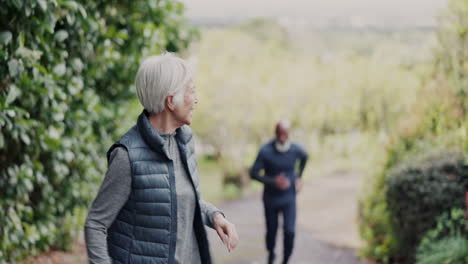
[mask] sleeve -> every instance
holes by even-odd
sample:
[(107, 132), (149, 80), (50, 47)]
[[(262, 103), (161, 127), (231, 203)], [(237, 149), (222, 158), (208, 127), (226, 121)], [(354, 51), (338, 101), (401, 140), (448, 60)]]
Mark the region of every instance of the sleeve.
[(297, 150), (298, 148), (299, 164), (299, 168), (298, 177), (300, 177), (301, 179), (305, 167), (308, 159), (308, 155), (306, 151), (300, 146), (298, 144)]
[(201, 198), (200, 203), (201, 211), (204, 224), (211, 228), (214, 228), (214, 218), (217, 213), (221, 213), (224, 217), (224, 213), (212, 204), (202, 199)]
[(89, 210), (84, 229), (88, 258), (90, 264), (110, 264), (112, 262), (108, 253), (107, 240), (107, 231), (128, 199), (131, 191), (131, 168), (128, 153), (124, 147), (117, 147), (111, 152), (108, 170), (96, 197)]
[(260, 171), (265, 169), (264, 158), (263, 147), (259, 152), (255, 161), (253, 165), (250, 170), (250, 177), (266, 185), (271, 185), (272, 187), (275, 183), (274, 182), (274, 178), (270, 177), (266, 177), (266, 175), (260, 175)]
[[(217, 213), (221, 213), (224, 217), (224, 213), (212, 204), (200, 198), (199, 203), (200, 207), (202, 216), (202, 220), (205, 225), (211, 228), (214, 228), (214, 218)], [(201, 198), (200, 194), (199, 187), (200, 186), (196, 185), (196, 190), (199, 196)], [(193, 150), (194, 151), (195, 151), (194, 147), (194, 141), (191, 141), (190, 145)]]

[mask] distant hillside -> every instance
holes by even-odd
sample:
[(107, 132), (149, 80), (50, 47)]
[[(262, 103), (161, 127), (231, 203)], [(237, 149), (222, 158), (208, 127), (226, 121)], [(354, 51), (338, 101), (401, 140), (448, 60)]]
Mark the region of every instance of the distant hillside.
[[(396, 17), (383, 19), (366, 19), (359, 17), (331, 17), (323, 18), (323, 20), (310, 20), (302, 18), (282, 17), (272, 17), (267, 19), (275, 20), (289, 30), (302, 30), (337, 31), (379, 31), (384, 32), (407, 31), (412, 31), (416, 30), (425, 31), (433, 31), (435, 28), (435, 24), (430, 21), (420, 21)], [(195, 18), (193, 17), (189, 19), (190, 24), (197, 27), (223, 27), (243, 24), (257, 18), (239, 17), (228, 17), (224, 18), (214, 17), (201, 17)]]

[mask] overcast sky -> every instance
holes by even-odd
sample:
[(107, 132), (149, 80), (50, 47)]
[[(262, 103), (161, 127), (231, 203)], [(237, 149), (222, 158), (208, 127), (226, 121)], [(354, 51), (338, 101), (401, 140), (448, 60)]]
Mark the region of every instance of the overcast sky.
[(443, 9), (447, 4), (447, 0), (182, 0), (186, 6), (186, 15), (190, 18), (224, 18), (265, 17), (297, 17), (315, 20), (327, 17), (360, 17), (364, 19), (377, 19), (381, 17), (392, 18), (401, 18), (409, 20), (428, 21), (432, 21), (442, 7)]

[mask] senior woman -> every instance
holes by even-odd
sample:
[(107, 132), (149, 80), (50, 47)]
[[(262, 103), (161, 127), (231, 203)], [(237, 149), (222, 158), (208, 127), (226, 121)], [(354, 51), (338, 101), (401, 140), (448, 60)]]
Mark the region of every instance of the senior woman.
[(192, 110), (198, 101), (190, 67), (187, 62), (169, 53), (151, 57), (143, 61), (136, 76), (136, 88), (139, 99), (144, 108), (135, 125), (115, 143), (110, 148), (107, 154), (108, 170), (97, 195), (89, 211), (85, 226), (85, 236), (89, 263), (132, 263), (136, 264), (157, 263), (211, 263), (208, 242), (204, 224), (215, 229), (228, 250), (234, 249), (238, 241), (236, 229), (216, 207), (200, 199), (198, 171), (195, 157), (192, 132), (188, 125), (192, 123)]

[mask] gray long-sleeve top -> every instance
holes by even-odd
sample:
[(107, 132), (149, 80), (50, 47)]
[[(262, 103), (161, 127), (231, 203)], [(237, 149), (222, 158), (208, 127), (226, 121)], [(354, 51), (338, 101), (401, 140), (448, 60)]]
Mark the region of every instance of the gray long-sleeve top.
[[(108, 170), (97, 195), (89, 211), (85, 226), (85, 237), (88, 254), (88, 259), (90, 264), (111, 264), (111, 260), (108, 253), (107, 244), (107, 229), (111, 226), (121, 209), (128, 200), (131, 190), (131, 171), (130, 162), (127, 151), (122, 147), (117, 147), (111, 152)], [(176, 183), (176, 193), (178, 201), (177, 206), (177, 237), (175, 257), (176, 263), (200, 263), (200, 259), (197, 242), (193, 226), (193, 222), (196, 204), (195, 195), (186, 171), (181, 161), (179, 152), (174, 134), (160, 134), (165, 138), (170, 158), (174, 160), (174, 164)], [(213, 228), (213, 219), (215, 215), (221, 211), (208, 202), (200, 199), (200, 205), (203, 215), (206, 220), (205, 224)]]

